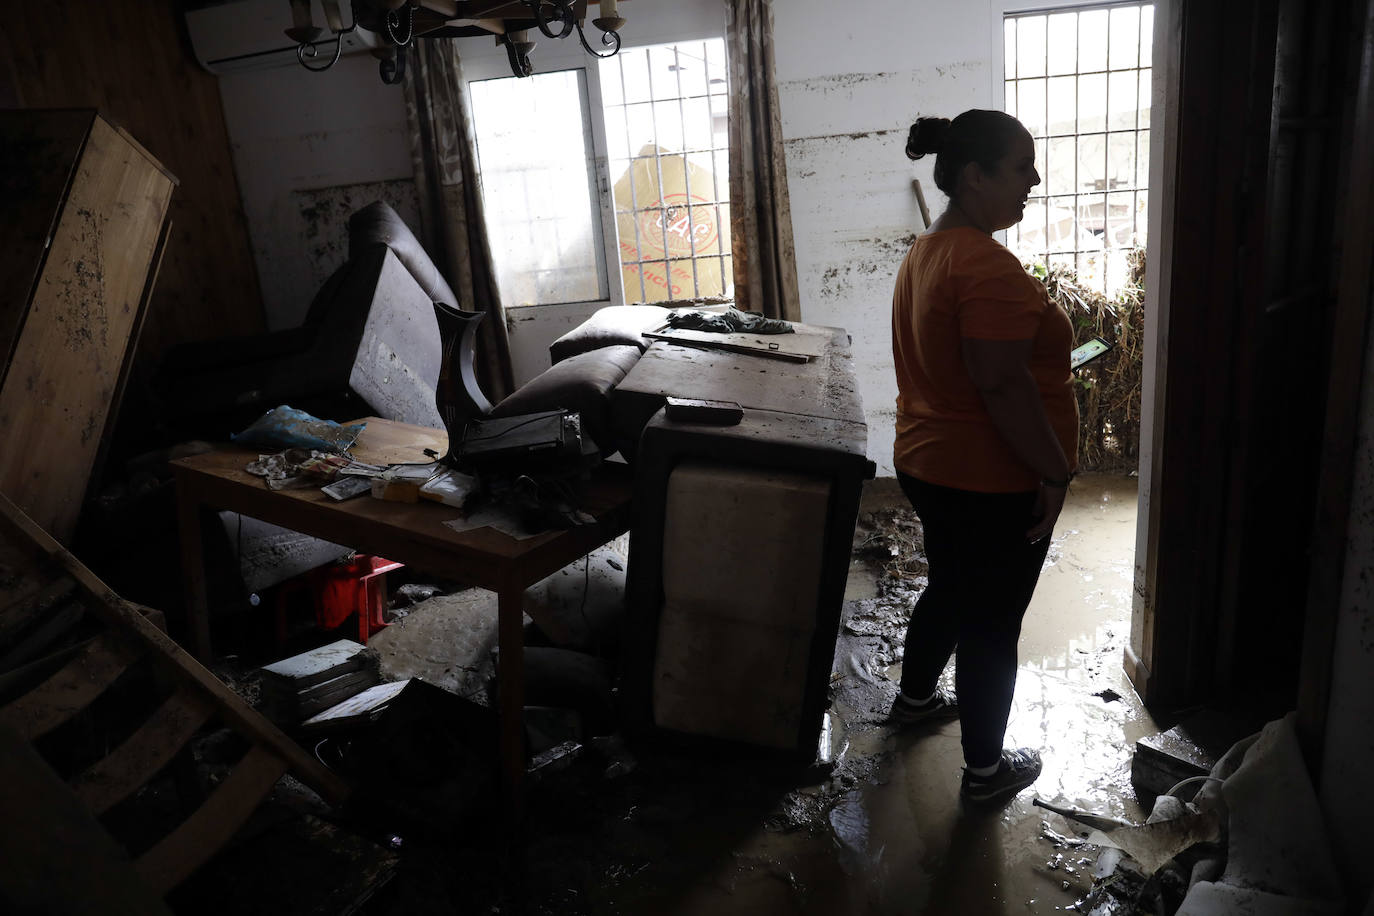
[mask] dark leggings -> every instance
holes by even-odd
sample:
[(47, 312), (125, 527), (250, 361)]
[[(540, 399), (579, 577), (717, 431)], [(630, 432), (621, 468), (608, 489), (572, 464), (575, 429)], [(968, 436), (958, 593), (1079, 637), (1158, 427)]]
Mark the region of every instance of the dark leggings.
[(930, 581), (914, 607), (906, 633), (901, 690), (911, 698), (925, 698), (935, 690), (940, 674), (957, 647), (956, 679), (965, 763), (975, 767), (990, 766), (999, 760), (1017, 675), (1017, 643), (1022, 622), (1048, 550), (1049, 538), (1032, 545), (1024, 534), (1031, 527), (1035, 493), (986, 494), (935, 485), (898, 472), (899, 483), (921, 520)]

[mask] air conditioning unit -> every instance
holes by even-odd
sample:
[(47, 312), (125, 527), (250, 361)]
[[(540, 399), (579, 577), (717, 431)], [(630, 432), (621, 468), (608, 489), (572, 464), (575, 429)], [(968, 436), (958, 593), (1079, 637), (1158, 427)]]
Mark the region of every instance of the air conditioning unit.
[[(296, 43), (284, 33), (293, 23), (290, 0), (193, 0), (184, 4), (183, 8), (192, 48), (199, 63), (211, 73), (222, 74), (298, 64)], [(374, 33), (360, 27), (342, 35), (340, 54), (345, 55), (367, 51), (382, 45), (381, 39)], [(329, 37), (315, 44), (317, 55), (314, 60), (323, 63), (333, 58), (335, 51), (335, 43), (326, 26), (325, 33)], [(325, 21), (319, 0), (314, 0), (312, 12), (315, 24), (325, 28)], [(349, 3), (340, 3), (346, 17), (350, 15)]]

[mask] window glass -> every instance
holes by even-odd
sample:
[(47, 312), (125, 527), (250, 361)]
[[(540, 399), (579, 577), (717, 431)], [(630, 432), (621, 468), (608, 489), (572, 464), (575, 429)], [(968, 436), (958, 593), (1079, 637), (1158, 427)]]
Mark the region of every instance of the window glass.
[(1005, 93), (1007, 111), (1021, 119), (1036, 140), (1038, 169), (1043, 182), (1028, 201), (1022, 222), (1008, 231), (1008, 243), (1023, 260), (1077, 267), (1081, 281), (1100, 284), (1110, 294), (1126, 282), (1126, 251), (1145, 244), (1150, 114), (1150, 53), (1153, 24), (1153, 4), (1125, 2), (1086, 10), (1069, 8), (1007, 16), (1004, 29)]
[(498, 283), (505, 306), (514, 306), (602, 300), (608, 295), (599, 205), (595, 191), (594, 155), (581, 69), (538, 74), (525, 78), (510, 77), (471, 82), (473, 117), (486, 221)]
[(729, 224), (717, 202), (728, 201), (728, 129), (724, 41), (716, 39), (638, 49), (632, 57), (623, 53), (599, 62), (601, 84), (619, 84), (620, 95), (603, 97), (605, 129), (611, 149), (628, 149), (634, 159), (611, 159), (611, 182), (626, 303), (731, 295), (733, 287), (728, 258), (730, 247)]

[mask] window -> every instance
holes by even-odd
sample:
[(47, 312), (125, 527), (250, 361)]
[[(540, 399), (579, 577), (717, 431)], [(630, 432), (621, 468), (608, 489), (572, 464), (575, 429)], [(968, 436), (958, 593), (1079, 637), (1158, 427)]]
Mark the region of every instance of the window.
[(627, 302), (726, 296), (733, 290), (729, 230), (726, 65), (723, 39), (626, 50), (599, 64), (624, 296)]
[(1035, 139), (1041, 184), (1032, 192), (1022, 221), (1008, 230), (1008, 247), (1024, 259), (1073, 267), (1081, 280), (1113, 293), (1126, 284), (1128, 250), (1145, 244), (1148, 182), (1153, 5), (1146, 2), (1008, 15), (1004, 21), (1005, 109), (1022, 121)]
[(471, 82), (474, 131), (482, 179), (485, 219), (500, 290), (507, 306), (593, 301), (607, 298), (605, 256), (595, 192), (595, 172), (583, 70), (567, 70), (517, 79), (513, 77)]
[[(616, 56), (595, 62), (597, 73), (575, 68), (523, 78), (505, 77), (471, 80), (473, 119), (489, 237), (500, 286), (506, 306), (608, 301), (631, 303), (732, 295), (733, 273), (729, 231), (726, 62), (724, 40), (716, 38), (621, 50)], [(608, 274), (607, 264), (620, 264), (619, 282)]]

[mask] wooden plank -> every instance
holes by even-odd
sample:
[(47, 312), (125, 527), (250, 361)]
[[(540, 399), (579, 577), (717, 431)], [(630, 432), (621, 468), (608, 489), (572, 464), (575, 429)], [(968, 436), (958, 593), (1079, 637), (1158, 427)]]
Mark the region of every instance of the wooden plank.
[[(116, 425), (125, 392), (134, 369), (135, 357), (153, 293), (156, 286), (168, 239), (172, 230), (172, 220), (165, 219), (157, 239), (142, 291), (136, 306), (125, 357), (110, 397), (110, 407), (88, 478), (83, 504), (98, 496), (103, 484), (105, 466), (114, 442)], [(135, 144), (131, 137), (129, 143)]]
[(8, 365), (25, 321), (29, 299), (45, 259), (47, 245), (95, 112), (89, 109), (39, 112), (0, 111), (0, 199), (5, 200), (5, 250), (0, 257), (0, 368)]
[(213, 706), (193, 688), (183, 685), (162, 703), (149, 719), (115, 750), (71, 781), (72, 789), (94, 814), (99, 815), (127, 797), (157, 774), (212, 715)]
[(70, 598), (76, 590), (76, 583), (69, 577), (64, 576), (31, 593), (0, 610), (0, 647), (4, 644), (33, 620), (49, 612), (54, 607)]
[(47, 655), (29, 662), (12, 670), (0, 673), (0, 704), (14, 692), (15, 685), (27, 683), (40, 677), (42, 671), (53, 671), (70, 659), (86, 649), (96, 639), (93, 637), (84, 641), (65, 646)]
[(136, 871), (156, 891), (165, 895), (226, 843), (247, 819), (289, 767), (285, 761), (258, 744), (251, 748), (230, 774), (189, 818), (140, 857), (135, 864)]
[(82, 500), (125, 361), (139, 302), (173, 189), (172, 181), (106, 121), (95, 118), (51, 244), (0, 394), (0, 425), (13, 445), (0, 454), (0, 488), (55, 537), (65, 542), (74, 531)]
[[(9, 608), (31, 598), (50, 586), (57, 577), (56, 571), (45, 567), (36, 553), (28, 545), (0, 540), (0, 608)], [(0, 617), (6, 612), (0, 610)]]
[(80, 602), (71, 600), (50, 610), (13, 645), (6, 647), (0, 657), (0, 672), (12, 670), (42, 656), (48, 650), (55, 647), (64, 636), (80, 623), (84, 615), (84, 608)]
[(36, 688), (0, 710), (0, 721), (30, 741), (57, 727), (88, 706), (124, 672), (137, 657), (137, 653), (105, 635), (94, 640), (74, 659)]
[(346, 781), (325, 767), (248, 705), (226, 685), (196, 661), (180, 646), (148, 619), (141, 606), (122, 599), (69, 552), (25, 515), (4, 495), (0, 493), (0, 535), (27, 539), (40, 552), (50, 558), (75, 579), (82, 590), (93, 599), (86, 608), (115, 627), (132, 646), (147, 651), (152, 662), (170, 675), (200, 688), (215, 705), (225, 723), (253, 741), (265, 745), (291, 764), (292, 772), (331, 802), (341, 802), (349, 796), (351, 788)]
[(130, 859), (30, 745), (11, 730), (0, 726), (0, 810), (5, 811), (5, 829), (0, 832), (0, 897), (5, 913), (41, 913), (68, 916), (170, 916), (170, 910), (138, 875)]
[(823, 355), (832, 338), (833, 329), (797, 324), (794, 333), (786, 334), (722, 333), (686, 328), (675, 328), (667, 324), (643, 333), (646, 338), (706, 349), (715, 349), (795, 362), (805, 362)]

